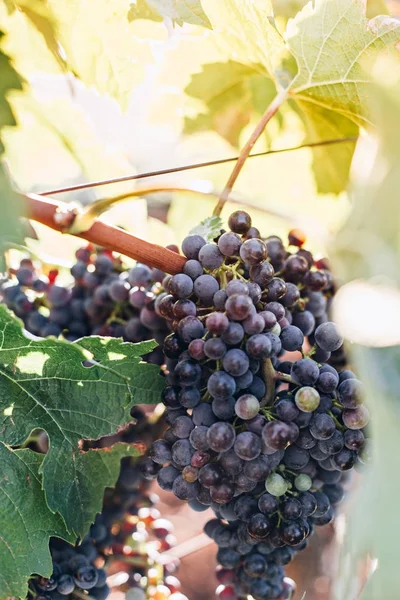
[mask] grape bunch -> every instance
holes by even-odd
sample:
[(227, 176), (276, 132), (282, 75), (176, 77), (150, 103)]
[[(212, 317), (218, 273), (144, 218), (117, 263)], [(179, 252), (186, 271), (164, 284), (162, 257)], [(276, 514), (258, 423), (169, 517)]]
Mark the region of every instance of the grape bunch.
[[(371, 451), (367, 427), (369, 416), (363, 401), (362, 384), (350, 370), (338, 371), (329, 361), (343, 352), (343, 341), (335, 325), (328, 318), (329, 307), (335, 290), (333, 279), (325, 260), (315, 261), (311, 253), (304, 248), (304, 236), (296, 230), (290, 232), (288, 249), (276, 235), (263, 239), (246, 212), (236, 211), (229, 219), (230, 231), (223, 232), (211, 242), (196, 234), (187, 236), (181, 245), (187, 260), (182, 273), (163, 278), (164, 291), (155, 300), (155, 312), (167, 321), (172, 331), (165, 339), (163, 349), (167, 358), (168, 384), (163, 393), (168, 428), (163, 437), (152, 444), (146, 477), (156, 477), (161, 488), (170, 491), (199, 511), (212, 507), (218, 518), (235, 524), (234, 545), (229, 547), (230, 556), (236, 555), (237, 581), (233, 598), (245, 597), (251, 570), (243, 567), (257, 545), (290, 559), (296, 550), (301, 550), (315, 527), (327, 524), (333, 519), (335, 507), (342, 498), (346, 472), (368, 460)], [(257, 591), (252, 596), (266, 599), (283, 598), (281, 588), (273, 583), (269, 596)], [(229, 560), (224, 559), (221, 566), (229, 568)], [(257, 583), (268, 580), (259, 574)], [(268, 557), (259, 560), (268, 565)]]
[[(43, 337), (63, 335), (66, 340), (73, 341), (87, 335), (96, 335), (120, 337), (127, 341), (136, 342), (154, 338), (162, 345), (164, 337), (169, 332), (165, 321), (155, 311), (155, 301), (165, 274), (140, 263), (125, 271), (121, 261), (110, 252), (92, 247), (88, 245), (77, 250), (76, 255), (77, 261), (70, 270), (74, 281), (73, 286), (65, 286), (58, 283), (58, 272), (51, 270), (48, 277), (37, 272), (32, 261), (28, 258), (23, 259), (15, 273), (15, 277), (1, 286), (3, 301), (17, 316), (23, 319), (26, 329), (35, 335)], [(164, 360), (161, 349), (157, 347), (147, 360), (156, 364), (162, 364)]]
[(209, 521), (205, 527), (205, 532), (216, 542), (219, 547), (217, 559), (220, 563), (216, 573), (217, 579), (221, 585), (217, 590), (217, 598), (228, 600), (232, 600), (238, 597), (237, 593), (246, 598), (249, 594), (256, 600), (262, 600), (272, 597), (287, 600), (291, 598), (295, 589), (295, 583), (284, 575), (284, 567), (292, 557), (294, 551), (288, 548), (272, 548), (268, 543), (262, 542), (255, 545), (250, 545), (241, 540), (241, 528), (238, 522), (227, 523), (217, 519)]
[[(121, 469), (115, 488), (106, 490), (102, 510), (81, 543), (73, 546), (62, 540), (51, 538), (50, 548), (53, 562), (53, 575), (49, 578), (35, 576), (30, 579), (28, 600), (32, 600), (39, 595), (41, 600), (76, 600), (87, 595), (88, 599), (106, 600), (110, 593), (110, 588), (106, 580), (110, 573), (126, 574), (117, 589), (128, 594), (131, 600), (187, 600), (186, 596), (180, 593), (180, 583), (174, 574), (177, 568), (177, 561), (163, 561), (161, 554), (169, 551), (176, 543), (172, 524), (161, 516), (155, 505), (159, 499), (150, 491), (150, 482), (142, 474), (142, 464), (146, 459), (125, 458), (121, 462)], [(135, 408), (134, 415), (137, 421), (135, 432), (136, 440), (146, 438), (153, 428), (140, 409)], [(132, 429), (130, 442), (134, 442)]]
[(110, 590), (106, 582), (107, 576), (102, 559), (97, 548), (97, 544), (102, 543), (108, 533), (106, 528), (96, 523), (91, 528), (89, 533), (85, 538), (82, 544), (74, 546), (58, 538), (51, 538), (50, 548), (53, 564), (53, 574), (49, 579), (34, 575), (29, 582), (28, 600), (67, 600), (65, 599), (76, 600), (87, 594), (96, 600), (105, 600), (109, 596)]

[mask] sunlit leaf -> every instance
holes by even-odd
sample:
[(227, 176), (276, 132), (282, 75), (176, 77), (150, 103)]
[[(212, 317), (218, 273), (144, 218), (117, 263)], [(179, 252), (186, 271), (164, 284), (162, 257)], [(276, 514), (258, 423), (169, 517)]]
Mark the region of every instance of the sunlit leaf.
[(166, 17), (171, 19), (181, 26), (184, 22), (196, 25), (200, 25), (211, 29), (211, 24), (202, 7), (201, 0), (138, 0), (133, 2), (129, 12), (128, 18), (131, 20), (137, 18), (146, 18), (158, 21)]
[(202, 72), (194, 75), (185, 91), (190, 97), (200, 100), (204, 103), (206, 110), (193, 118), (187, 117), (185, 121), (185, 133), (192, 133), (212, 129), (233, 145), (238, 145), (240, 135), (243, 129), (250, 121), (254, 111), (258, 114), (262, 113), (271, 101), (277, 91), (272, 79), (259, 73), (263, 69), (241, 64), (234, 61), (229, 61), (225, 63), (213, 63), (204, 65)]
[(128, 16), (128, 20), (131, 21), (135, 19), (149, 19), (158, 22), (162, 22), (163, 18), (160, 13), (160, 12), (155, 9), (145, 0), (137, 0), (132, 2), (129, 11)]
[(45, 0), (7, 0), (6, 6), (10, 12), (12, 5), (17, 10), (23, 13), (26, 17), (40, 33), (43, 37), (48, 48), (63, 69), (67, 69), (67, 62), (60, 46), (58, 39), (56, 22), (53, 14), (48, 4)]
[[(18, 218), (21, 213), (21, 208), (19, 198), (13, 193), (6, 168), (4, 163), (0, 162), (0, 209), (1, 213), (0, 228), (0, 255), (4, 251), (7, 241), (13, 241), (19, 243), (23, 241), (24, 237), (21, 230)], [(22, 90), (23, 81), (20, 75), (14, 68), (8, 56), (2, 52), (0, 47), (0, 156), (4, 150), (1, 136), (3, 128), (7, 126), (15, 126), (16, 122), (15, 117), (9, 102), (8, 96), (11, 91), (16, 90)], [(4, 34), (0, 31), (0, 44)]]
[[(340, 193), (347, 187), (351, 163), (355, 147), (355, 141), (335, 146), (320, 146), (312, 149), (313, 159), (313, 168), (319, 193)], [(306, 130), (306, 143), (316, 143), (331, 139), (351, 138), (357, 136), (359, 131), (358, 125), (343, 115), (320, 106), (300, 101), (296, 103)]]
[(387, 17), (377, 17), (369, 22), (365, 15), (366, 5), (365, 0), (317, 0), (308, 3), (300, 13), (288, 23), (286, 37), (288, 46), (298, 62), (298, 73), (290, 87), (292, 96), (299, 100), (304, 101), (336, 111), (357, 122), (365, 124), (373, 121), (369, 104), (372, 82), (371, 78), (364, 70), (364, 63), (371, 60), (378, 51), (383, 51), (395, 59), (394, 65), (400, 74), (400, 53), (397, 45), (400, 40), (400, 21)]
[(138, 36), (133, 27), (133, 23), (128, 23), (127, 14), (129, 6), (125, 0), (88, 0), (84, 2), (80, 0), (49, 0), (49, 5), (53, 11), (59, 24), (60, 41), (66, 53), (72, 69), (87, 85), (96, 87), (99, 92), (111, 94), (125, 109), (132, 92), (137, 84), (144, 79), (145, 65), (153, 62), (150, 40)]
[(218, 44), (224, 42), (229, 46), (232, 58), (245, 64), (257, 64), (262, 65), (267, 73), (272, 76), (279, 64), (280, 58), (285, 50), (284, 41), (275, 26), (273, 8), (271, 0), (203, 0), (204, 9), (215, 30)]
[[(16, 121), (12, 109), (8, 100), (8, 95), (11, 90), (22, 90), (23, 81), (20, 75), (14, 68), (8, 56), (0, 49), (0, 120), (0, 136), (1, 134), (1, 129), (6, 126), (16, 126)], [(2, 43), (4, 34), (0, 30), (0, 43)], [(0, 155), (4, 149), (0, 142)]]

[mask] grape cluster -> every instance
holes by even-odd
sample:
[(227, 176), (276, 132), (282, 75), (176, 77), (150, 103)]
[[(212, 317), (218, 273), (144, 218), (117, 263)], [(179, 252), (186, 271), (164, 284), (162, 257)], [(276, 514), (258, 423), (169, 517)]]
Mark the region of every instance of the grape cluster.
[[(49, 579), (35, 576), (30, 579), (28, 599), (32, 600), (40, 595), (40, 600), (76, 600), (84, 595), (97, 600), (106, 600), (110, 592), (106, 579), (109, 574), (115, 572), (127, 574), (119, 588), (123, 592), (129, 592), (130, 600), (188, 600), (180, 591), (180, 582), (173, 574), (178, 566), (176, 561), (161, 561), (161, 554), (172, 548), (176, 542), (172, 524), (161, 516), (155, 505), (159, 498), (149, 490), (150, 484), (144, 475), (146, 459), (127, 458), (122, 460), (120, 474), (115, 488), (106, 490), (103, 502), (103, 509), (80, 544), (73, 546), (62, 540), (51, 538), (50, 548), (53, 561), (53, 574)], [(134, 414), (137, 421), (135, 433), (131, 432), (131, 437), (136, 436), (136, 440), (146, 438), (153, 428), (140, 410), (136, 408)]]
[(220, 564), (217, 570), (217, 579), (221, 585), (217, 590), (217, 597), (221, 599), (230, 600), (237, 598), (238, 594), (246, 598), (250, 595), (256, 600), (263, 600), (267, 598), (278, 598), (282, 600), (287, 600), (291, 598), (295, 589), (295, 583), (284, 575), (284, 567), (291, 559), (294, 551), (286, 547), (275, 548), (264, 542), (252, 545), (243, 540), (240, 526), (238, 522), (228, 523), (215, 519), (208, 522), (205, 527), (205, 532), (216, 542), (219, 547), (217, 558)]
[(53, 575), (49, 578), (35, 576), (30, 579), (29, 586), (28, 599), (47, 600), (63, 600), (67, 598), (76, 600), (84, 594), (88, 594), (96, 600), (106, 600), (110, 591), (106, 582), (107, 576), (106, 572), (102, 566), (104, 566), (96, 544), (101, 544), (107, 535), (107, 529), (99, 523), (95, 523), (81, 545), (73, 546), (58, 538), (51, 538), (50, 548), (53, 564)]
[[(199, 511), (211, 506), (218, 517), (231, 524), (216, 530), (233, 536), (227, 548), (217, 539), (221, 567), (236, 570), (233, 600), (250, 594), (263, 600), (284, 598), (281, 566), (289, 562), (296, 550), (304, 548), (315, 526), (325, 525), (332, 520), (335, 506), (342, 500), (344, 473), (368, 460), (370, 443), (367, 437), (368, 411), (363, 403), (362, 384), (350, 370), (339, 372), (329, 363), (333, 355), (343, 353), (343, 341), (335, 325), (327, 317), (334, 290), (334, 282), (325, 260), (315, 261), (311, 253), (303, 248), (304, 238), (297, 230), (290, 232), (288, 249), (276, 235), (263, 239), (246, 212), (238, 211), (229, 218), (230, 229), (209, 243), (197, 233), (184, 239), (181, 249), (188, 259), (183, 273), (163, 278), (164, 291), (155, 300), (155, 312), (169, 323), (172, 333), (166, 337), (163, 348), (167, 358), (168, 384), (163, 393), (168, 428), (162, 439), (153, 443), (147, 477), (157, 477), (160, 487), (173, 493)], [(270, 562), (277, 579), (270, 582), (264, 574), (271, 572)]]
[[(155, 311), (155, 301), (165, 274), (156, 269), (152, 269), (139, 263), (129, 270), (124, 270), (122, 262), (107, 251), (94, 248), (90, 245), (79, 249), (76, 253), (77, 262), (71, 268), (74, 284), (67, 287), (58, 283), (57, 271), (51, 271), (48, 276), (37, 273), (31, 259), (23, 259), (15, 273), (15, 278), (2, 285), (1, 291), (4, 303), (19, 317), (23, 319), (26, 329), (35, 335), (43, 337), (63, 335), (69, 342), (88, 335), (97, 335), (120, 337), (127, 341), (136, 342), (154, 338), (161, 344), (168, 330), (165, 321)], [(161, 365), (163, 361), (162, 351), (158, 347), (147, 360)]]

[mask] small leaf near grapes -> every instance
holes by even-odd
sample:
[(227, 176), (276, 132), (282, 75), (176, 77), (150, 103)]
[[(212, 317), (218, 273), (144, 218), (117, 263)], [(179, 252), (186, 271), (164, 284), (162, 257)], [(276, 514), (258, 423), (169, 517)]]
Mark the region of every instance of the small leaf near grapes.
[(223, 222), (221, 218), (217, 216), (213, 216), (205, 219), (197, 226), (190, 231), (190, 234), (197, 234), (203, 237), (207, 241), (211, 241), (215, 238), (220, 235), (221, 229), (222, 231)]

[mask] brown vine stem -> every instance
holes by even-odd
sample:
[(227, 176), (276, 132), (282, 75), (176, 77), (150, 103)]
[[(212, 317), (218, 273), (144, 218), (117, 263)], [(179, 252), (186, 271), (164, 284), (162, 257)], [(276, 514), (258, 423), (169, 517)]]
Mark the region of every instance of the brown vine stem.
[(262, 134), (270, 120), (271, 120), (287, 97), (288, 93), (288, 89), (281, 89), (266, 110), (247, 142), (243, 148), (219, 200), (213, 212), (213, 215), (220, 216), (224, 206), (230, 195), (238, 177), (255, 144)]
[[(96, 220), (87, 231), (74, 234), (76, 236), (97, 245), (119, 253), (171, 274), (182, 272), (186, 258), (172, 251), (157, 245), (144, 241), (121, 229)], [(63, 227), (56, 221), (56, 217), (60, 210), (67, 213), (69, 208), (68, 204), (53, 201), (35, 194), (19, 194), (24, 203), (24, 216), (47, 226), (64, 234)]]

